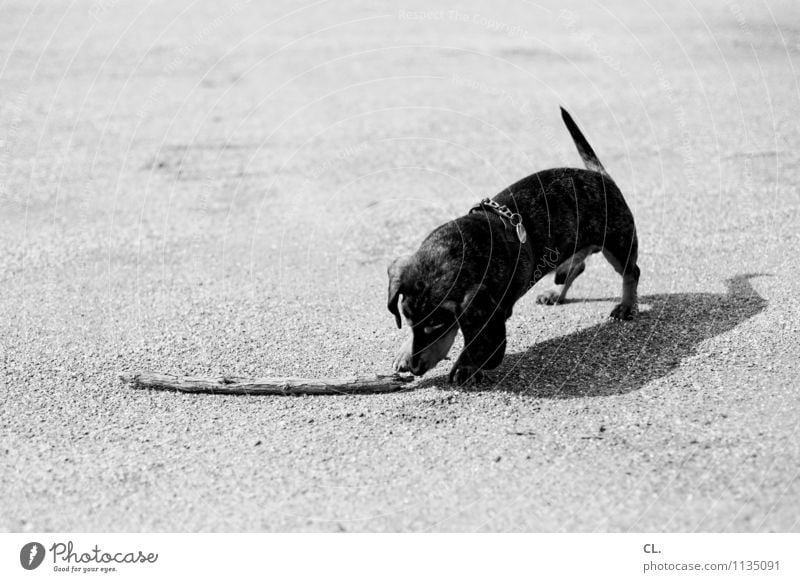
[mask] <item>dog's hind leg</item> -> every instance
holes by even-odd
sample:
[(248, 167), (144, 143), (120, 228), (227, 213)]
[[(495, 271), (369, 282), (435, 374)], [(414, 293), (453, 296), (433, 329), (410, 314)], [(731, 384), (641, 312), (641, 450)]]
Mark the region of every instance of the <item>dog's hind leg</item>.
[(610, 317), (623, 320), (629, 320), (633, 318), (637, 310), (637, 293), (640, 271), (637, 262), (637, 241), (635, 233), (632, 239), (628, 240), (627, 244), (613, 245), (606, 245), (603, 249), (603, 254), (623, 279), (622, 290), (622, 300), (611, 312)]
[(560, 286), (560, 288), (537, 296), (537, 303), (551, 305), (564, 303), (569, 289), (575, 280), (585, 269), (585, 261), (588, 256), (598, 249), (594, 247), (585, 247), (574, 254), (558, 265), (555, 271), (555, 284)]

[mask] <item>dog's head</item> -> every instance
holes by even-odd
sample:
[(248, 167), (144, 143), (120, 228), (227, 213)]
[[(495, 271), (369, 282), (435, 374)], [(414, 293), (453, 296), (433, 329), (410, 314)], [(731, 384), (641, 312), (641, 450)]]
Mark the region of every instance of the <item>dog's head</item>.
[(505, 319), (504, 314), (484, 285), (469, 285), (466, 271), (462, 270), (452, 273), (442, 268), (441, 263), (432, 266), (416, 255), (396, 259), (389, 267), (388, 309), (395, 317), (399, 329), (404, 317), (412, 330), (413, 337), (410, 370), (414, 375), (423, 375), (446, 357), (453, 344), (459, 328), (464, 336), (466, 353), (475, 365), (484, 368), (495, 368), (502, 360), (505, 349)]

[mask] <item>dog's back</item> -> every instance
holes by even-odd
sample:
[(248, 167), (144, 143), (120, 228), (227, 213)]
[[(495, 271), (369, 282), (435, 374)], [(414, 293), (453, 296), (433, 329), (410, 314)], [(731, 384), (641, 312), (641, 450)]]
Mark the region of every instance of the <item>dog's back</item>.
[(613, 317), (629, 318), (635, 308), (635, 293), (639, 272), (637, 264), (638, 242), (633, 216), (621, 192), (570, 115), (562, 108), (562, 118), (587, 169), (571, 168), (555, 168), (542, 171), (527, 177), (508, 187), (493, 198), (496, 202), (521, 214), (533, 257), (558, 257), (554, 262), (547, 261), (544, 268), (535, 270), (530, 286), (550, 270), (556, 270), (556, 284), (565, 284), (558, 293), (541, 296), (548, 302), (562, 302), (571, 283), (583, 271), (583, 262), (589, 255), (601, 251), (624, 279), (623, 304), (612, 313)]
[(620, 190), (609, 174), (569, 113), (562, 106), (561, 111), (563, 120), (587, 169), (571, 168), (554, 168), (535, 173), (511, 185), (495, 196), (494, 200), (500, 204), (505, 205), (522, 215), (526, 230), (534, 234), (533, 244), (558, 249), (567, 256), (571, 254), (568, 250), (591, 246), (599, 249), (610, 244), (617, 252), (624, 246), (636, 245), (635, 227), (632, 214)]

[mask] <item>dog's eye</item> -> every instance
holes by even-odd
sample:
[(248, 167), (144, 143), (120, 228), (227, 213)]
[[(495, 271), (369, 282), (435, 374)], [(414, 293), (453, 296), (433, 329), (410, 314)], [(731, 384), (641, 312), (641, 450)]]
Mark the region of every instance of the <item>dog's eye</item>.
[(426, 335), (430, 335), (444, 327), (445, 323), (437, 323), (439, 324), (435, 324), (429, 325), (423, 328), (423, 330)]

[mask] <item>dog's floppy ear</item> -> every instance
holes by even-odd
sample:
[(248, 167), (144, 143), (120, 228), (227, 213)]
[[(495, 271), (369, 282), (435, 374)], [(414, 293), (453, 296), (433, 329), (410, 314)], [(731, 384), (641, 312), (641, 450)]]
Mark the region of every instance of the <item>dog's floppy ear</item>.
[(506, 346), (505, 311), (493, 298), (484, 285), (476, 285), (467, 292), (463, 300), (457, 309), (458, 323), (464, 337), (464, 348), (472, 364), (482, 369), (493, 369), (501, 363), (504, 356)]
[(403, 293), (403, 275), (411, 260), (411, 256), (405, 256), (395, 259), (388, 268), (389, 283), (388, 292), (388, 302), (387, 306), (389, 310), (395, 317), (398, 329), (402, 327), (401, 319), (398, 304), (400, 294)]

